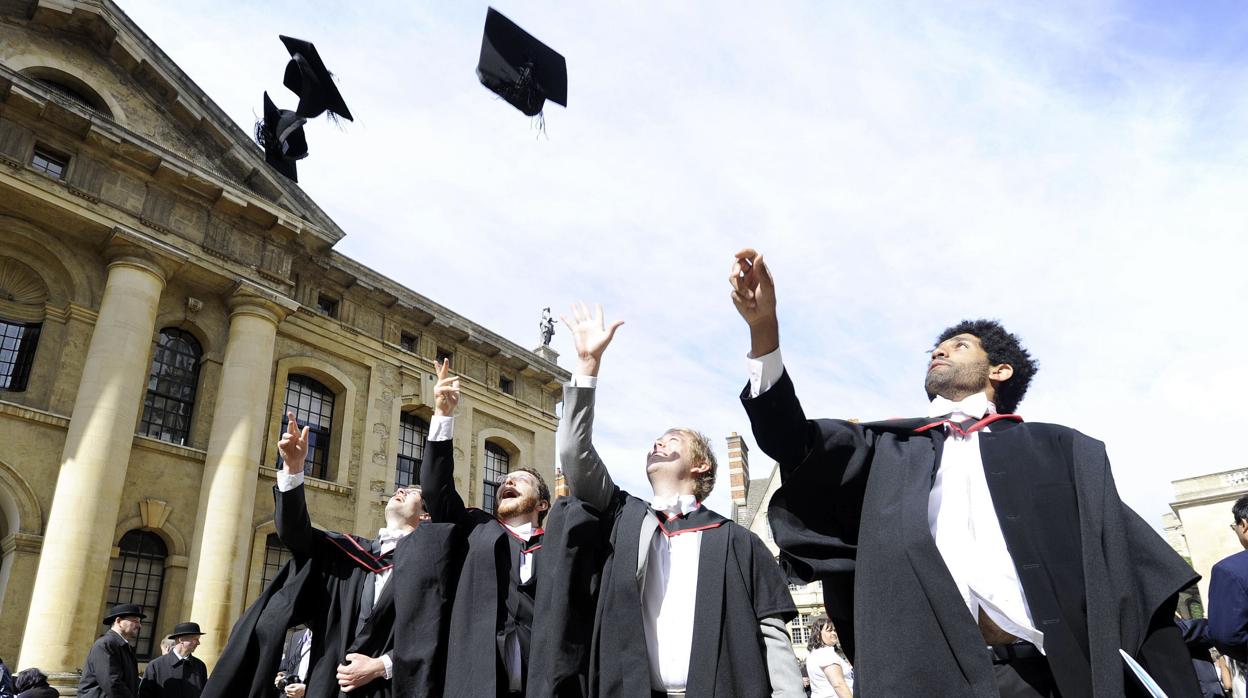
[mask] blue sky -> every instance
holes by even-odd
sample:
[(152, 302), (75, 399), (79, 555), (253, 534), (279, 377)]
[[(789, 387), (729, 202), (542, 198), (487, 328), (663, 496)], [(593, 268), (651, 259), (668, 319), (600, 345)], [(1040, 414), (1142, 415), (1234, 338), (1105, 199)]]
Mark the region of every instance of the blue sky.
[[(778, 278), (784, 355), (809, 415), (872, 419), (923, 413), (924, 352), (941, 329), (965, 317), (997, 317), (1024, 339), (1042, 365), (1020, 412), (1030, 420), (1064, 423), (1106, 441), (1122, 496), (1155, 526), (1172, 497), (1171, 479), (1248, 465), (1217, 436), (1242, 429), (1248, 372), (1243, 361), (1248, 215), (1248, 13), (1236, 2), (1168, 3), (1073, 2), (997, 3), (499, 2), (495, 7), (567, 56), (570, 106), (547, 108), (547, 137), (478, 84), (474, 75), (485, 3), (213, 3), (143, 0), (121, 6), (232, 117), (250, 131), (264, 89), (289, 108), (295, 99), (280, 86), (285, 57), (279, 32), (315, 41), (357, 119), (339, 131), (322, 121), (307, 126), (311, 156), (300, 164), (301, 185), (348, 233), (338, 250), (524, 345), (536, 345), (540, 308), (594, 300), (627, 322), (603, 363), (598, 448), (623, 484), (643, 492), (642, 454), (651, 438), (674, 424), (694, 425), (716, 439), (750, 429), (736, 398), (745, 378), (746, 330), (730, 304), (726, 279), (733, 251), (748, 244), (765, 252)], [(559, 327), (553, 344), (571, 368), (569, 336)], [(753, 476), (762, 477), (770, 462), (755, 452)], [(726, 485), (710, 501), (726, 511)]]

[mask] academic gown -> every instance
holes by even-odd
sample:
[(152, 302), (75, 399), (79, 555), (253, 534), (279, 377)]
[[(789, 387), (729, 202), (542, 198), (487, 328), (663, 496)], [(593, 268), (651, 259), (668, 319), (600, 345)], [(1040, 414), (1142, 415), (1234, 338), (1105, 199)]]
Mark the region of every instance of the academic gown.
[(136, 698), (139, 681), (136, 655), (132, 646), (117, 633), (110, 629), (97, 639), (89, 651), (78, 686), (78, 695), (87, 698)]
[[(768, 391), (750, 399), (748, 385), (741, 396), (760, 448), (779, 463), (783, 483), (769, 504), (769, 520), (784, 563), (799, 579), (823, 581), (825, 605), (854, 664), (856, 691), (863, 696), (916, 695), (996, 698), (998, 694), (985, 642), (933, 540), (928, 523), (928, 500), (944, 442), (944, 429), (928, 427), (932, 418), (859, 424), (836, 420), (806, 420), (787, 372)], [(1119, 647), (1140, 661), (1173, 698), (1200, 695), (1180, 634), (1172, 621), (1178, 593), (1200, 578), (1144, 521), (1119, 500), (1103, 444), (1063, 426), (999, 421), (980, 434), (980, 447), (994, 508), (1062, 697), (1141, 695), (1139, 685), (1125, 675)]]
[[(337, 667), (349, 652), (376, 658), (393, 649), (395, 616), (393, 592), (397, 580), (393, 574), (374, 605), (372, 597), (374, 574), (391, 566), (390, 556), (381, 556), (375, 540), (316, 529), (311, 526), (301, 485), (285, 493), (274, 488), (276, 504), (275, 521), (281, 541), (292, 551), (292, 558), (237, 622), (204, 691), (205, 698), (270, 698), (288, 628), (303, 623), (313, 631), (306, 698), (338, 698), (348, 695), (339, 690), (336, 678)], [(351, 698), (391, 698), (393, 681), (379, 678), (350, 693)]]
[[(444, 695), (450, 698), (494, 698), (508, 695), (508, 676), (504, 665), (507, 634), (516, 632), (521, 650), (522, 669), (527, 669), (542, 540), (541, 528), (526, 542), (510, 532), (496, 517), (482, 510), (466, 507), (454, 486), (453, 441), (427, 441), (421, 471), (422, 497), (432, 522), (453, 524), (457, 529), (456, 539), (459, 550), (454, 553), (459, 564), (447, 640), (447, 658)], [(518, 563), (522, 550), (532, 556), (533, 573), (528, 582), (521, 583)]]
[(173, 651), (151, 660), (147, 665), (138, 690), (139, 698), (199, 698), (207, 681), (207, 668), (203, 661), (192, 655), (182, 661)]
[(651, 676), (642, 616), (643, 610), (638, 564), (642, 525), (663, 526), (672, 535), (701, 530), (697, 595), (688, 680), (688, 698), (755, 697), (772, 694), (759, 622), (767, 618), (791, 619), (797, 615), (784, 575), (761, 540), (742, 527), (704, 507), (662, 525), (645, 502), (617, 488), (607, 509), (600, 512), (572, 496), (558, 498), (548, 519), (538, 589), (529, 695), (631, 698), (650, 696)]

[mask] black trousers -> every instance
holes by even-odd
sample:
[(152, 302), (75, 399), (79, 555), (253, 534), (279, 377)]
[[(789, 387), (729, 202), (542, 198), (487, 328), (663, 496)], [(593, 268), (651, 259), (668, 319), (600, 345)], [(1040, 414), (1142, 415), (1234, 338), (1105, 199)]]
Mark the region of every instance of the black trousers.
[(1001, 698), (1061, 698), (1046, 657), (1034, 646), (1029, 643), (1016, 643), (1008, 646), (992, 646), (988, 648), (992, 656), (996, 682)]

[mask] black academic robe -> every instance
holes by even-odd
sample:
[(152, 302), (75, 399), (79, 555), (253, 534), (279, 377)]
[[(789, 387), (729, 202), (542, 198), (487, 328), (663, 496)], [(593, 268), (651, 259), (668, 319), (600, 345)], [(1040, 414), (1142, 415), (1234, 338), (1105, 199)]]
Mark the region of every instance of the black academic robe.
[(131, 645), (117, 633), (110, 629), (97, 639), (89, 651), (78, 686), (78, 695), (87, 698), (133, 698), (137, 696), (139, 680), (136, 655)]
[[(822, 579), (827, 610), (852, 658), (859, 695), (997, 696), (992, 666), (982, 637), (934, 543), (928, 523), (928, 498), (943, 447), (944, 429), (926, 427), (933, 419), (857, 424), (836, 420), (806, 420), (787, 374), (757, 398), (741, 395), (759, 447), (779, 464), (783, 484), (769, 503), (769, 519), (784, 562), (801, 580)], [(1062, 426), (998, 421), (978, 438), (988, 484), (1004, 537), (1037, 627), (1043, 634), (1048, 661), (1064, 698), (1136, 695), (1142, 689), (1126, 676), (1119, 647), (1138, 659), (1173, 698), (1199, 695), (1183, 641), (1172, 621), (1178, 592), (1199, 578), (1157, 534), (1119, 499), (1103, 444)]]
[[(274, 488), (276, 504), (275, 522), (279, 536), (293, 556), (236, 624), (202, 695), (208, 698), (270, 698), (288, 628), (301, 624), (308, 625), (313, 634), (306, 698), (339, 698), (347, 695), (339, 690), (336, 678), (337, 667), (350, 652), (376, 658), (393, 649), (395, 610), (393, 599), (394, 578), (389, 581), (374, 605), (372, 597), (374, 574), (391, 566), (390, 558), (378, 555), (379, 546), (370, 539), (315, 529), (310, 524), (302, 486), (283, 493)], [(393, 681), (379, 678), (350, 693), (351, 698), (391, 698)]]
[[(642, 521), (654, 515), (646, 503), (617, 488), (607, 511), (599, 512), (574, 497), (560, 497), (551, 511), (545, 536), (543, 568), (539, 576), (529, 695), (636, 698), (650, 695), (651, 682), (637, 565)], [(701, 530), (693, 646), (689, 666), (687, 695), (691, 698), (754, 697), (772, 694), (759, 622), (767, 618), (790, 620), (797, 615), (784, 575), (761, 540), (747, 530), (704, 507), (662, 526), (672, 535)]]
[[(454, 485), (453, 441), (427, 441), (421, 471), (422, 498), (433, 523), (453, 523), (459, 530), (459, 565), (450, 622), (444, 695), (453, 698), (494, 698), (507, 695), (508, 678), (504, 664), (507, 634), (516, 633), (521, 648), (522, 676), (528, 664), (542, 537), (540, 528), (526, 542), (514, 535), (491, 514), (465, 505)], [(518, 563), (522, 550), (531, 555), (534, 572), (528, 582), (521, 583)]]
[(150, 661), (147, 665), (139, 687), (139, 698), (199, 698), (207, 681), (207, 668), (203, 661), (193, 656), (182, 660), (172, 651)]

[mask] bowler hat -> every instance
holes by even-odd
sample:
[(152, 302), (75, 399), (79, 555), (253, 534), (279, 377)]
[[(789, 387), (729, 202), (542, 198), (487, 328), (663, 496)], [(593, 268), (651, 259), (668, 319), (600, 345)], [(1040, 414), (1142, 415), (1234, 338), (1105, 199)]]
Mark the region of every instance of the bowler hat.
[(200, 635), (204, 634), (197, 623), (193, 622), (184, 622), (176, 624), (173, 630), (168, 636), (168, 639), (175, 639), (181, 636)]
[(114, 619), (119, 617), (134, 616), (145, 620), (146, 616), (141, 610), (140, 606), (133, 604), (118, 604), (110, 608), (102, 620), (105, 625), (110, 625)]

